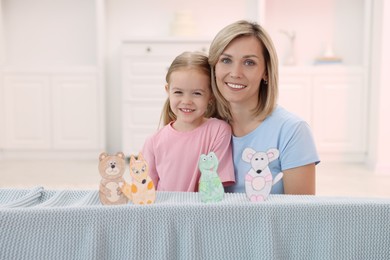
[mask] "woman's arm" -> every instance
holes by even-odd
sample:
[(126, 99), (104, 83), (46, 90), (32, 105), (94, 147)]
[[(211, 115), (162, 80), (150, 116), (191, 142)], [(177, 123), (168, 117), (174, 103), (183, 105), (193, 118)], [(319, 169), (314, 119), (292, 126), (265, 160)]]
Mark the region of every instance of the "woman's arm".
[(315, 195), (315, 164), (313, 163), (307, 165), (289, 169), (283, 171), (283, 178), (284, 192), (285, 194), (306, 195)]

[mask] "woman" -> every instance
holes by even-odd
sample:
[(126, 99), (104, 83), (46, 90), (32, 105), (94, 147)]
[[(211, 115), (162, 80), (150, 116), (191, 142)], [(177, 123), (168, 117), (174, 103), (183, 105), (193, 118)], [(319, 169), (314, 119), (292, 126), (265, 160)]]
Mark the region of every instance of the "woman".
[(246, 148), (258, 152), (264, 152), (278, 150), (278, 156), (269, 162), (268, 166), (274, 177), (283, 171), (283, 179), (273, 185), (271, 193), (288, 194), (315, 194), (315, 165), (320, 162), (313, 139), (310, 128), (306, 122), (277, 105), (278, 87), (278, 59), (272, 41), (267, 33), (258, 24), (245, 21), (238, 21), (222, 29), (215, 37), (210, 47), (209, 54), (209, 62), (212, 69), (212, 88), (217, 101), (217, 109), (220, 117), (231, 124), (233, 135), (232, 142), (234, 166), (236, 177), (236, 184), (226, 188), (226, 192), (245, 192), (245, 176), (253, 167), (249, 158), (243, 157)]

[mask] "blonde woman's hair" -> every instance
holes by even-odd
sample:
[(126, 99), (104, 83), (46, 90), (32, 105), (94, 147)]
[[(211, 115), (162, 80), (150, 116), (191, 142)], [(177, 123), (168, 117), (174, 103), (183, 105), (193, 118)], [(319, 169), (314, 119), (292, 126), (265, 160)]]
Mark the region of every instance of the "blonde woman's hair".
[(262, 120), (272, 113), (277, 103), (278, 91), (278, 58), (272, 41), (266, 30), (256, 23), (242, 20), (231, 24), (222, 29), (216, 36), (212, 42), (209, 51), (209, 63), (211, 67), (211, 84), (214, 95), (217, 101), (217, 116), (228, 121), (232, 121), (232, 116), (229, 103), (221, 94), (216, 84), (215, 71), (215, 67), (221, 55), (228, 45), (235, 39), (245, 36), (251, 36), (256, 37), (262, 46), (266, 69), (267, 81), (263, 79), (261, 80), (257, 107), (253, 111), (254, 116), (260, 116)]
[[(184, 52), (175, 58), (170, 66), (166, 75), (166, 81), (169, 89), (171, 74), (176, 71), (186, 69), (194, 69), (204, 73), (206, 75), (211, 79), (211, 69), (209, 64), (207, 55), (201, 52)], [(171, 109), (170, 104), (169, 96), (166, 100), (161, 114), (159, 126), (164, 126), (168, 124), (172, 121), (176, 121), (176, 116)], [(215, 102), (210, 102), (206, 112), (204, 116), (208, 118), (216, 115), (216, 107)], [(210, 87), (210, 93), (213, 100), (213, 94), (211, 90), (211, 84)]]

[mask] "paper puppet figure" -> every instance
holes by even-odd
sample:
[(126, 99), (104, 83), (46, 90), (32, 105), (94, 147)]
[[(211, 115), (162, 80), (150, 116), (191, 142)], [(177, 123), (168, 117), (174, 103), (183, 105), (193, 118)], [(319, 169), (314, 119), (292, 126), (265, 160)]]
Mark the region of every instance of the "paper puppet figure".
[(115, 155), (109, 155), (104, 152), (99, 155), (99, 163), (98, 167), (100, 174), (102, 178), (100, 183), (99, 192), (99, 198), (102, 204), (107, 205), (113, 205), (124, 204), (128, 203), (128, 199), (121, 191), (121, 187), (124, 182), (123, 175), (125, 171), (125, 157), (123, 153), (119, 152)]
[[(127, 194), (128, 198), (130, 198), (134, 204), (151, 204), (155, 202), (156, 196), (156, 190), (153, 182), (148, 173), (149, 169), (147, 163), (140, 152), (136, 160), (132, 154), (130, 160), (130, 174), (132, 178), (132, 182), (123, 186), (122, 191)], [(130, 192), (127, 191), (130, 189)]]
[(254, 202), (261, 201), (265, 201), (270, 193), (272, 186), (280, 180), (283, 176), (282, 172), (278, 173), (274, 180), (271, 171), (269, 167), (269, 163), (273, 161), (279, 157), (279, 150), (272, 148), (264, 152), (257, 152), (251, 148), (246, 148), (242, 154), (242, 159), (246, 162), (250, 163), (252, 167), (249, 172), (245, 176), (245, 186), (246, 194), (250, 201)]
[(210, 152), (208, 155), (202, 154), (200, 157), (198, 165), (199, 169), (200, 169), (201, 175), (199, 183), (199, 191), (200, 197), (202, 202), (217, 202), (222, 200), (224, 195), (224, 189), (221, 181), (218, 175), (217, 170), (219, 163), (218, 159), (214, 152)]

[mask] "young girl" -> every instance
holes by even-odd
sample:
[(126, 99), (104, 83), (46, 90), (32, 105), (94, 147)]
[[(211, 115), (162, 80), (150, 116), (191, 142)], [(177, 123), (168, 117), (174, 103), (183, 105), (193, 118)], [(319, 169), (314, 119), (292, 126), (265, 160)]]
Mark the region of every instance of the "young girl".
[(200, 172), (198, 168), (198, 162), (201, 154), (207, 154), (212, 151), (216, 154), (219, 160), (218, 174), (224, 186), (235, 182), (232, 159), (231, 142), (231, 127), (225, 122), (212, 117), (216, 111), (211, 88), (210, 68), (207, 56), (197, 52), (185, 52), (175, 58), (170, 67), (166, 76), (167, 83), (165, 87), (168, 97), (163, 109), (161, 117), (164, 127), (146, 140), (142, 153), (149, 166), (149, 173), (158, 191), (198, 191), (198, 184), (200, 177)]
[(245, 21), (238, 21), (223, 28), (215, 37), (210, 47), (209, 62), (212, 68), (212, 88), (216, 98), (220, 117), (228, 121), (232, 128), (233, 136), (232, 141), (233, 157), (236, 176), (236, 184), (225, 190), (232, 192), (245, 192), (245, 176), (251, 168), (251, 164), (243, 159), (244, 152), (247, 148), (257, 152), (263, 152), (278, 150), (279, 157), (270, 163), (269, 167), (274, 176), (283, 171), (283, 181), (280, 181), (273, 186), (271, 193), (299, 194), (315, 194), (315, 165), (320, 162), (310, 128), (306, 122), (283, 108), (277, 105), (278, 85), (278, 62), (276, 52), (271, 39), (265, 30), (258, 24)]

